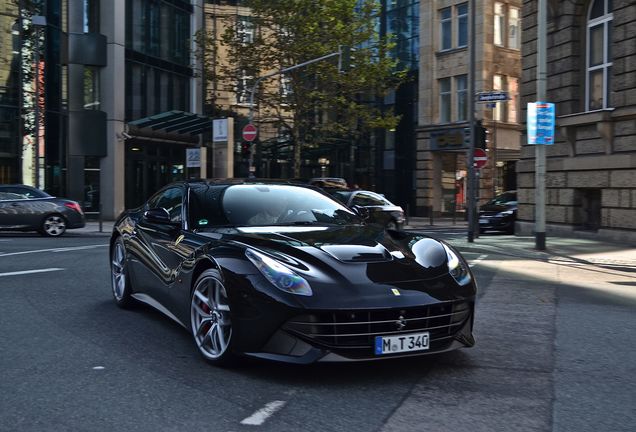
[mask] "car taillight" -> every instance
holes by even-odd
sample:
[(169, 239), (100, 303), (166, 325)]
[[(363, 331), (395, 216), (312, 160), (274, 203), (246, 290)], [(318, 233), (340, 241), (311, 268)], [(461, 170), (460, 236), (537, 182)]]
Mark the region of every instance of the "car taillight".
[(83, 212), (80, 205), (76, 202), (67, 202), (63, 204), (65, 205), (64, 206), (73, 210), (81, 214), (83, 214)]

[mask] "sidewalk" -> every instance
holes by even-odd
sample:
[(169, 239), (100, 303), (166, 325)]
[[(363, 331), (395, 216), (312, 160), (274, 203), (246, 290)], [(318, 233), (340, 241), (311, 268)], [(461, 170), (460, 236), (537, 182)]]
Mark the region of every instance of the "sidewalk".
[(432, 220), (427, 217), (411, 217), (407, 218), (407, 224), (403, 227), (406, 229), (448, 229), (452, 228), (463, 229), (467, 229), (467, 221), (464, 220), (463, 215), (458, 215), (455, 219), (448, 217), (439, 217)]
[(112, 232), (114, 221), (102, 221), (102, 229), (100, 233), (100, 225), (98, 221), (91, 220), (86, 222), (85, 227), (77, 229), (68, 230), (66, 234), (85, 236), (110, 236)]

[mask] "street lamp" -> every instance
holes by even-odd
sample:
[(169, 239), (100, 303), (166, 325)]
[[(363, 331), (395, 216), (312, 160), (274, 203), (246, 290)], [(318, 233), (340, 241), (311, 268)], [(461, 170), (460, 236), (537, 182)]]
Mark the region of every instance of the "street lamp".
[(41, 185), (40, 178), (40, 114), (39, 110), (40, 94), (40, 29), (46, 27), (47, 23), (45, 16), (36, 15), (32, 17), (32, 25), (36, 28), (35, 37), (35, 97), (34, 106), (35, 128), (35, 186), (39, 189)]

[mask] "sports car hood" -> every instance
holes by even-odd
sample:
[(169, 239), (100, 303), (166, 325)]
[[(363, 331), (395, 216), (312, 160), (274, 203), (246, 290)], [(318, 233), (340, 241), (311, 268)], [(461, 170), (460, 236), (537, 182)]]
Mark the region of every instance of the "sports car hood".
[(446, 252), (441, 244), (432, 238), (394, 231), (386, 231), (382, 228), (374, 225), (350, 225), (346, 226), (285, 226), (247, 227), (228, 230), (223, 233), (239, 244), (271, 254), (298, 269), (314, 269), (323, 273), (338, 273), (353, 283), (369, 280), (376, 282), (397, 282), (432, 279), (448, 273)]

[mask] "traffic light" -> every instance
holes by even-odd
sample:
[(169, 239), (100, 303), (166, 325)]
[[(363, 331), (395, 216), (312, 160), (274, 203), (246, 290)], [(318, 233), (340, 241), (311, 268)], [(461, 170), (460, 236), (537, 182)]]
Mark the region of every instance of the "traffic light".
[(488, 131), (483, 125), (481, 120), (477, 120), (475, 123), (475, 148), (478, 148), (486, 150), (488, 141)]
[(246, 159), (248, 159), (250, 156), (251, 150), (250, 148), (251, 146), (249, 142), (243, 142), (241, 145), (241, 156)]
[(338, 63), (339, 72), (343, 73), (348, 71), (355, 67), (355, 64), (352, 63), (352, 54), (357, 50), (347, 45), (340, 45), (339, 48), (339, 65)]

